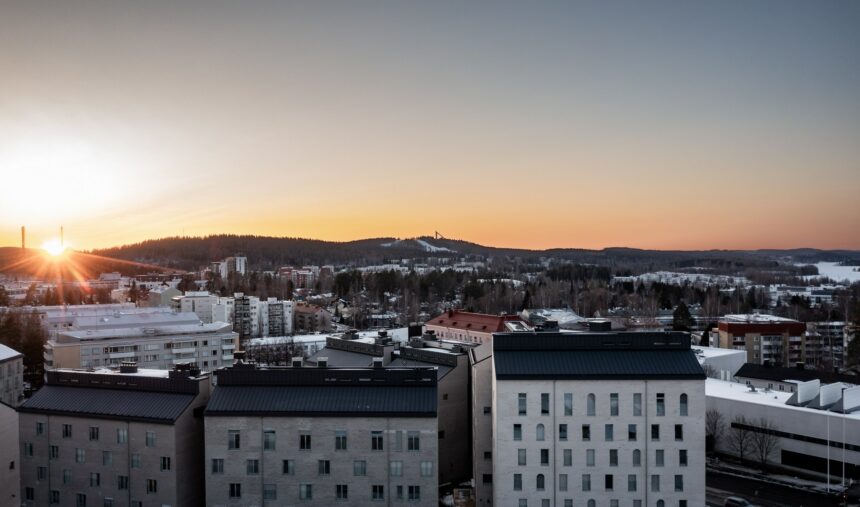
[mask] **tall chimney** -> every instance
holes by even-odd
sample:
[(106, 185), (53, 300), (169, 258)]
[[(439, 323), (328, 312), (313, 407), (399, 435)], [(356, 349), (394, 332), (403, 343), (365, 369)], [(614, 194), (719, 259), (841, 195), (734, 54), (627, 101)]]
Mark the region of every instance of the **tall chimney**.
[(60, 229), (60, 242), (61, 250), (64, 246), (64, 235), (63, 226), (61, 226)]
[(21, 248), (24, 249), (26, 248), (25, 235), (25, 226), (21, 226)]

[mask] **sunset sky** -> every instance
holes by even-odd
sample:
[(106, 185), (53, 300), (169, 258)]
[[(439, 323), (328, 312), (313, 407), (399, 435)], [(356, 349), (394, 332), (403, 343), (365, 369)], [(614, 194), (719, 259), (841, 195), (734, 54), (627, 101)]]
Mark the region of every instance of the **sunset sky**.
[(0, 246), (19, 245), (20, 225), (27, 225), (30, 247), (55, 237), (61, 224), (72, 248), (88, 249), (166, 236), (242, 233), (341, 240), (386, 236), (409, 237), (434, 233), (491, 245), (531, 248), (624, 246), (665, 249), (821, 247), (860, 249), (860, 1), (495, 2), (469, 1), (229, 2), (0, 0)]

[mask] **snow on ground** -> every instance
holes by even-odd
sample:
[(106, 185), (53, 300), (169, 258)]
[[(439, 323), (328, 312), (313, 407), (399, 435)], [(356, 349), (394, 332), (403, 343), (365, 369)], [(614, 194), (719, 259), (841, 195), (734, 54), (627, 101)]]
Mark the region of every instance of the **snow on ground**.
[(835, 262), (822, 262), (814, 264), (818, 269), (819, 275), (812, 275), (804, 276), (804, 279), (812, 279), (820, 277), (827, 277), (834, 280), (839, 281), (847, 280), (851, 283), (860, 281), (860, 268), (853, 266), (843, 266)]
[(403, 241), (398, 239), (392, 242), (384, 243), (380, 245), (383, 247), (391, 247), (399, 244)]
[(415, 241), (419, 244), (428, 252), (453, 252), (455, 251), (445, 247), (438, 247), (431, 244), (424, 240), (417, 239), (413, 241)]

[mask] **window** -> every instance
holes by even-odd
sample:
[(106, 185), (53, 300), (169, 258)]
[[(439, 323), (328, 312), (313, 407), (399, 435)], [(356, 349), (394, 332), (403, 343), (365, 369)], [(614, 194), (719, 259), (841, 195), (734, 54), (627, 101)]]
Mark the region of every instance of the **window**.
[(675, 491), (677, 492), (681, 492), (684, 490), (683, 485), (683, 475), (675, 475), (674, 478)]
[(37, 468), (37, 480), (45, 480), (47, 477), (48, 468), (45, 466), (40, 466), (38, 467)]
[(276, 432), (272, 430), (267, 430), (263, 432), (263, 450), (276, 450)]
[(98, 441), (99, 439), (99, 427), (89, 427), (89, 440), (92, 441)]
[(162, 456), (160, 459), (160, 471), (170, 471), (171, 469), (171, 459), (170, 457)]
[(582, 488), (581, 488), (583, 492), (586, 492), (591, 490), (591, 478), (590, 474), (583, 474), (582, 477)]
[(628, 492), (633, 492), (637, 491), (637, 476), (633, 474), (629, 474), (628, 477)]
[(633, 416), (642, 416), (642, 393), (633, 393)]
[(658, 500), (656, 503), (656, 507), (665, 507), (665, 501), (663, 500)]
[(483, 456), (484, 460), (491, 460), (492, 458), (492, 452), (490, 451), (484, 451)]
[(311, 435), (306, 433), (302, 434), (300, 434), (300, 450), (311, 450)]
[(628, 441), (636, 441), (637, 439), (637, 425), (635, 424), (629, 424), (628, 427)]
[(514, 474), (513, 477), (513, 490), (516, 491), (521, 491), (522, 489), (522, 474)]
[(680, 416), (688, 416), (688, 397), (685, 393), (680, 395), (679, 408)]
[(651, 491), (654, 492), (659, 492), (660, 490), (660, 476), (658, 475), (652, 475), (651, 478)]
[(372, 499), (375, 500), (384, 500), (384, 486), (382, 485), (372, 485)]
[(665, 393), (656, 393), (656, 416), (665, 416)]
[(241, 449), (240, 434), (239, 430), (228, 430), (228, 449), (233, 450)]
[(128, 437), (128, 432), (126, 428), (119, 428), (121, 429), (117, 429), (117, 442), (118, 444), (122, 444), (127, 443)]
[(572, 450), (570, 449), (564, 449), (563, 452), (563, 466), (572, 466)]
[(683, 439), (683, 425), (681, 424), (676, 424), (675, 427), (675, 440), (678, 441), (682, 441)]
[(613, 441), (614, 437), (614, 429), (613, 424), (606, 424), (605, 427), (605, 441)]
[(63, 484), (67, 484), (71, 482), (72, 479), (71, 474), (71, 470), (67, 469), (64, 469), (62, 473), (63, 475)]
[(241, 483), (229, 483), (229, 498), (233, 498), (237, 499), (241, 498)]
[(263, 484), (263, 500), (277, 500), (277, 490), (275, 484)]
[(609, 452), (609, 460), (610, 466), (614, 467), (618, 466), (618, 450), (616, 449), (610, 449)]
[(518, 449), (518, 466), (526, 466), (527, 464), (527, 456), (526, 449)]
[(550, 415), (550, 397), (549, 393), (541, 393), (541, 415)]
[(587, 416), (596, 416), (596, 402), (595, 395), (590, 393), (587, 397)]
[(287, 475), (295, 475), (295, 464), (294, 460), (288, 459), (284, 459), (282, 462), (282, 474)]
[(484, 406), (483, 409), (483, 413), (486, 415), (488, 415), (492, 413), (492, 410), (490, 406)]
[(389, 472), (390, 476), (394, 477), (398, 477), (402, 476), (402, 461), (391, 461), (389, 465)]
[(247, 459), (246, 462), (246, 475), (259, 475), (259, 459)]
[(586, 424), (583, 424), (581, 430), (582, 436), (582, 440), (585, 441), (590, 441), (591, 435), (590, 429), (590, 425)]
[(408, 500), (420, 500), (420, 486), (418, 485), (412, 485), (408, 486)]
[(318, 460), (318, 475), (330, 475), (331, 471), (330, 460)]
[(110, 451), (103, 451), (102, 454), (102, 462), (103, 466), (111, 466), (112, 464), (112, 452)]
[(348, 484), (337, 484), (336, 487), (336, 500), (348, 500)]
[(660, 467), (664, 466), (664, 450), (658, 448), (655, 452), (655, 466)]
[(367, 470), (366, 461), (362, 460), (357, 460), (353, 462), (354, 476), (366, 476)]
[(51, 490), (50, 493), (50, 497), (49, 502), (52, 504), (59, 504), (60, 502), (60, 491), (58, 490)]
[[(492, 474), (483, 474), (482, 476), (482, 480), (483, 484), (492, 484)], [(401, 496), (398, 492), (398, 498), (402, 497)]]
[(128, 490), (129, 488), (129, 480), (128, 476), (122, 475), (118, 475), (117, 478), (117, 489), (120, 490)]
[(559, 474), (559, 480), (558, 478), (559, 487), (559, 491), (568, 491), (568, 475), (566, 474)]
[(536, 428), (536, 440), (539, 441), (544, 441), (545, 439), (545, 428), (543, 424), (538, 424)]
[(610, 416), (619, 416), (619, 397), (618, 393), (610, 393)]
[(76, 448), (75, 451), (75, 462), (81, 464), (86, 462), (86, 453), (85, 449), (80, 448)]
[(659, 424), (652, 424), (651, 427), (651, 440), (654, 441), (659, 440), (660, 438)]
[(23, 452), (24, 456), (32, 457), (34, 455), (33, 444), (28, 442), (24, 442), (26, 443), (23, 443)]
[(377, 451), (383, 451), (383, 431), (371, 431), (371, 449)]
[(518, 441), (522, 440), (522, 428), (521, 424), (514, 424), (513, 427), (513, 440)]
[(130, 463), (131, 468), (141, 468), (141, 458), (140, 454), (131, 454), (131, 465)]
[(211, 474), (224, 474), (224, 460), (219, 458), (211, 459)]
[(145, 437), (145, 443), (146, 447), (155, 447), (156, 443), (156, 436), (155, 432), (151, 431), (147, 431)]
[(346, 431), (339, 430), (335, 432), (335, 450), (347, 450), (347, 435)]
[(79, 493), (77, 494), (76, 495), (76, 507), (86, 507), (87, 503), (86, 496), (87, 495)]
[(587, 449), (586, 452), (586, 466), (591, 467), (595, 466), (595, 450), (593, 449)]
[(412, 451), (420, 451), (420, 437), (418, 432), (407, 432), (407, 450)]
[(687, 466), (688, 464), (687, 454), (687, 450), (679, 450), (679, 466)]
[(573, 398), (572, 393), (564, 393), (564, 416), (571, 416), (573, 413)]
[(540, 464), (543, 466), (548, 466), (549, 464), (549, 449), (541, 449), (540, 452)]
[(150, 494), (157, 493), (157, 480), (153, 479), (147, 479), (147, 493)]
[(528, 507), (528, 500), (526, 499), (519, 499), (518, 502), (518, 507)]
[(518, 415), (527, 415), (527, 393), (518, 393)]
[(70, 424), (63, 424), (62, 427), (62, 437), (65, 438), (71, 438), (72, 436), (72, 425)]
[(30, 487), (25, 487), (24, 490), (24, 494), (25, 500), (34, 500), (35, 492), (34, 488)]
[(39, 435), (43, 435), (45, 430), (45, 423), (43, 422), (36, 422), (35, 427), (35, 432), (37, 436)]
[(568, 437), (567, 436), (567, 424), (559, 424), (559, 428), (558, 432), (560, 441), (566, 441)]
[(614, 476), (611, 474), (606, 474), (605, 477), (605, 490), (608, 491), (612, 491), (614, 487)]
[(543, 491), (545, 488), (545, 476), (542, 474), (538, 474), (536, 477), (536, 489), (539, 491)]
[(641, 451), (638, 449), (634, 449), (632, 455), (632, 466), (637, 467), (641, 466)]

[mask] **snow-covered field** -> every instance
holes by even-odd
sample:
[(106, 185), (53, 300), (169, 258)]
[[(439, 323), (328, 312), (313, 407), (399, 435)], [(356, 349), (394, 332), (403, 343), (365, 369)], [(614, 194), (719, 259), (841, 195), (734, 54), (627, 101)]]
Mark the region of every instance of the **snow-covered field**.
[[(836, 281), (840, 281), (847, 280), (852, 283), (855, 282), (860, 281), (860, 272), (856, 266), (843, 266), (835, 262), (821, 262), (814, 265), (818, 268), (819, 274), (818, 276), (825, 276)], [(803, 278), (807, 279), (816, 278), (816, 276), (806, 276)]]

